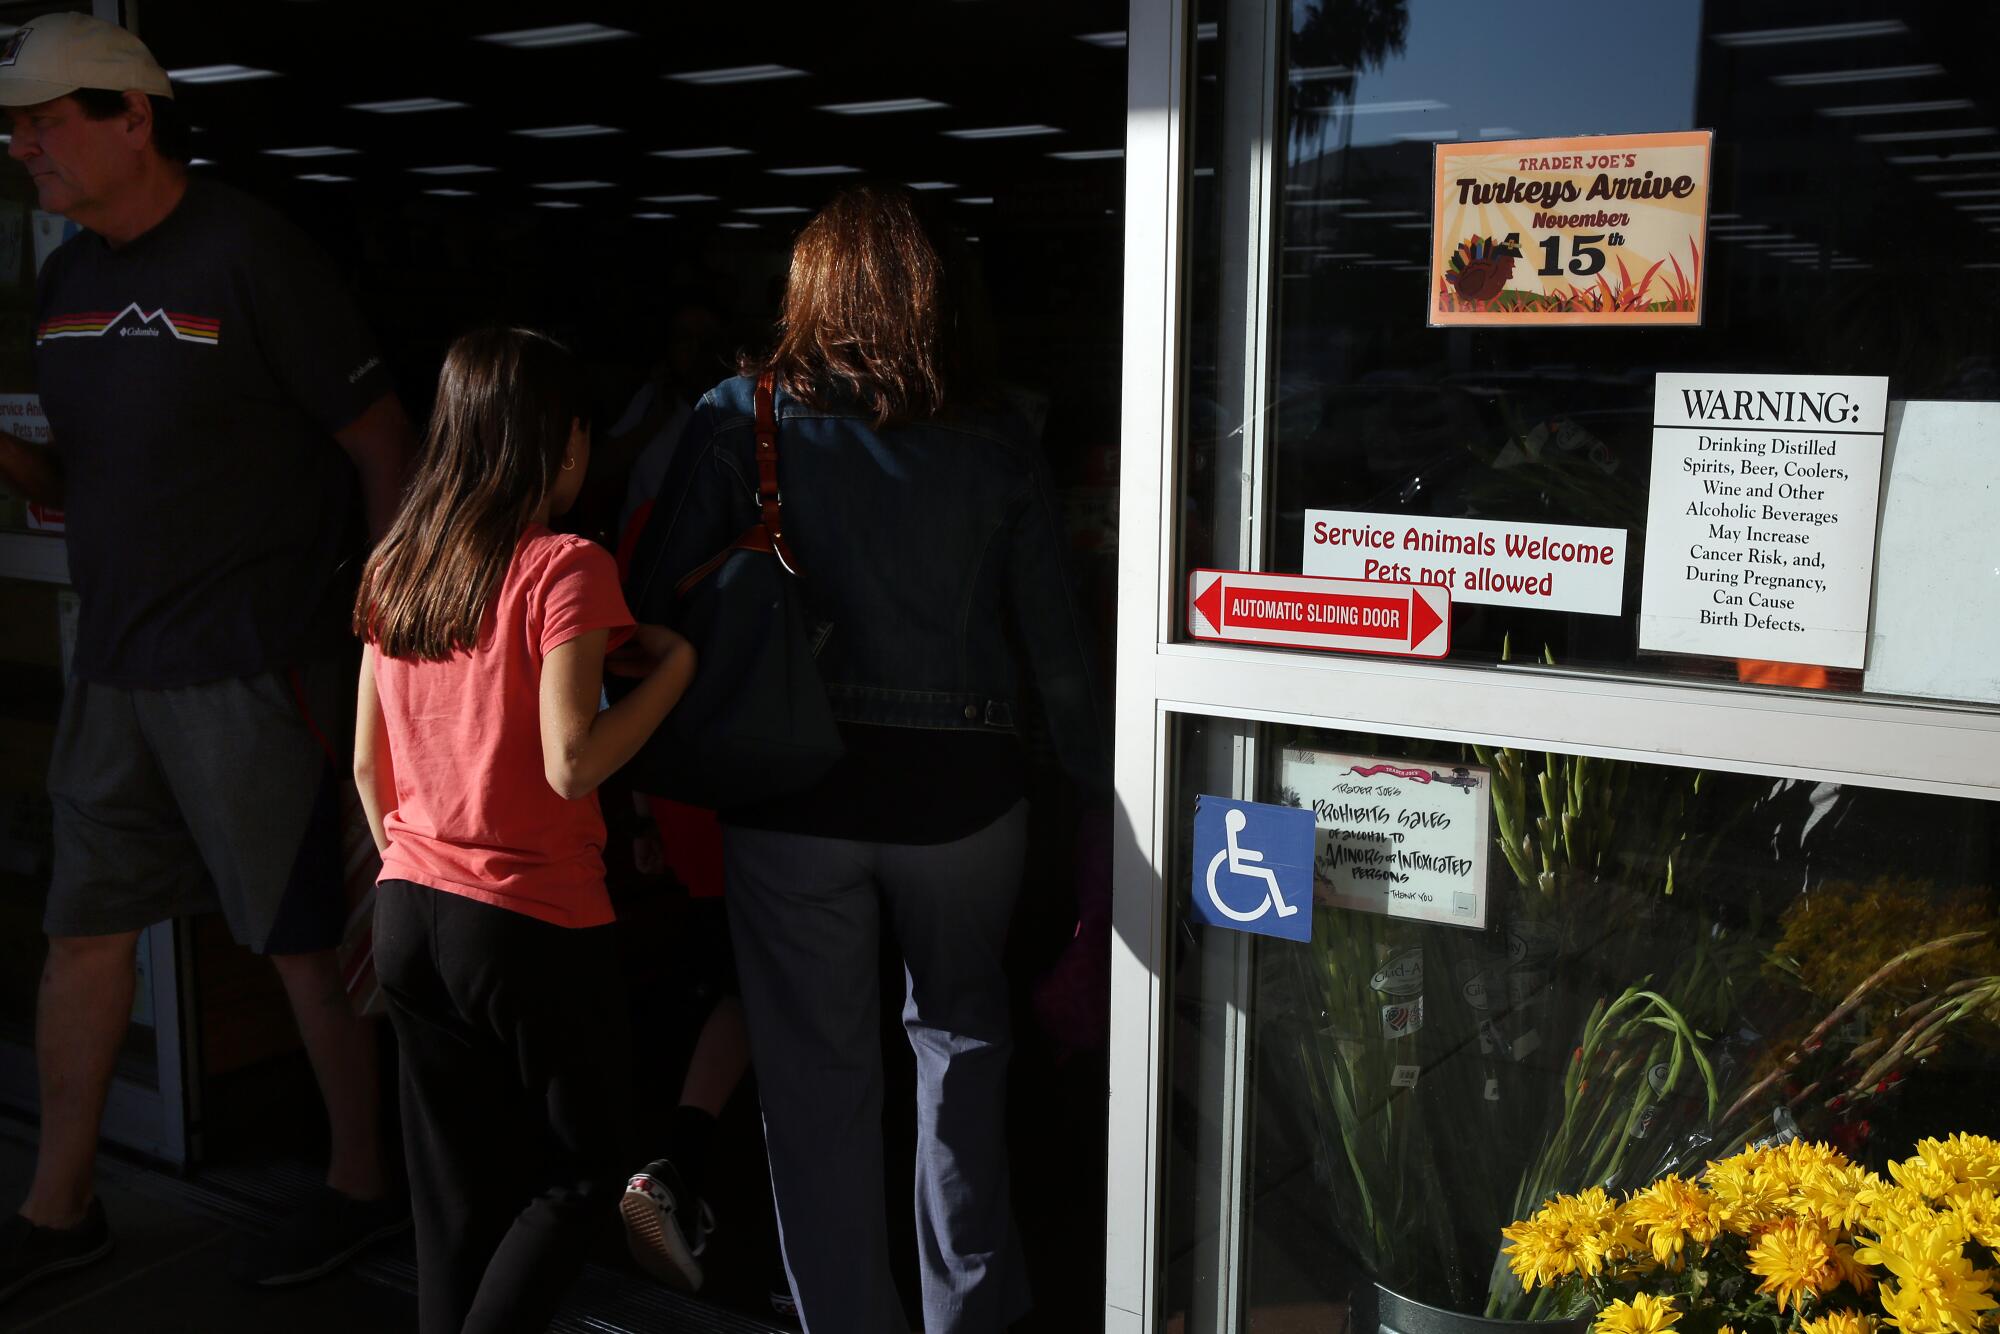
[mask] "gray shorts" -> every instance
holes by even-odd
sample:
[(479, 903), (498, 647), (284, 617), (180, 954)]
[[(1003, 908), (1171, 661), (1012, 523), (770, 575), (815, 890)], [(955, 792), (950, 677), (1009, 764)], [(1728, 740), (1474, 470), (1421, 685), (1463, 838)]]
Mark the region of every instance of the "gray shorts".
[(220, 909), (236, 941), (262, 954), (310, 953), (337, 945), (345, 920), (338, 792), (350, 756), (356, 659), (252, 677), (169, 689), (132, 689), (70, 680), (57, 728), (48, 786), (54, 810), (54, 869), (43, 924), (48, 936), (92, 936), (134, 931), (177, 916)]

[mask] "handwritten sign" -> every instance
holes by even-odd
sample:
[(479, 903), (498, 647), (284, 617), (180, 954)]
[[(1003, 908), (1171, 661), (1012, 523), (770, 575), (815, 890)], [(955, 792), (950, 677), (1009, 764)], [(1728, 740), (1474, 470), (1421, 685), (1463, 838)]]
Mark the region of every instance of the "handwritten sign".
[(1314, 812), (1316, 829), (1314, 860), (1315, 897), (1332, 906), (1400, 918), (1478, 928), (1486, 926), (1487, 847), (1490, 812), (1490, 772), (1482, 768), (1405, 762), (1306, 748), (1287, 748), (1281, 758), (1281, 783), (1289, 797)]
[(1434, 326), (1541, 327), (1556, 325), (1687, 326), (1701, 323), (1701, 276), (1709, 195), (1711, 131), (1440, 144), (1435, 147), (1429, 322)]
[(1846, 668), (1862, 667), (1865, 658), (1887, 400), (1887, 377), (1696, 374), (1658, 374), (1640, 633), (1641, 649)]

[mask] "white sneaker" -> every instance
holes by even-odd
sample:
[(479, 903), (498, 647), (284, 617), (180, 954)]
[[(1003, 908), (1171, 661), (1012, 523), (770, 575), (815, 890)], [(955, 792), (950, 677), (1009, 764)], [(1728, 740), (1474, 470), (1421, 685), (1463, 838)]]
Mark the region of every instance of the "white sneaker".
[(674, 1288), (691, 1293), (700, 1290), (704, 1273), (698, 1261), (715, 1226), (714, 1216), (705, 1201), (696, 1200), (691, 1219), (684, 1212), (683, 1202), (689, 1195), (671, 1161), (662, 1159), (650, 1163), (628, 1181), (619, 1206), (632, 1259), (647, 1273)]

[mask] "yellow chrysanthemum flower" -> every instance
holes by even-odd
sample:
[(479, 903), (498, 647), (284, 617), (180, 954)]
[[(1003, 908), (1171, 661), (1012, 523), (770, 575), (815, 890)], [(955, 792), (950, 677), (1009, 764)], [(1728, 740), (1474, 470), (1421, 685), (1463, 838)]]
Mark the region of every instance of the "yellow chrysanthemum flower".
[(1857, 1258), (1857, 1246), (1844, 1241), (1837, 1241), (1833, 1248), (1836, 1268), (1840, 1280), (1863, 1296), (1873, 1293), (1878, 1283), (1874, 1271)]
[(1952, 1200), (1952, 1211), (1969, 1236), (1993, 1251), (2000, 1252), (2000, 1194), (1992, 1190), (1978, 1190)]
[(1843, 1310), (1826, 1313), (1804, 1321), (1799, 1326), (1800, 1334), (1875, 1334), (1877, 1323), (1872, 1317), (1854, 1311)]
[(1526, 1290), (1574, 1275), (1596, 1276), (1622, 1253), (1624, 1229), (1618, 1217), (1617, 1206), (1600, 1187), (1572, 1195), (1556, 1196), (1530, 1219), (1503, 1228), (1508, 1265)]
[(1939, 1215), (1934, 1222), (1891, 1230), (1858, 1248), (1855, 1259), (1888, 1271), (1881, 1284), (1880, 1299), (1894, 1326), (1911, 1334), (1978, 1334), (1983, 1313), (2000, 1306), (1991, 1295), (1995, 1275), (1976, 1268), (1963, 1252), (1964, 1232), (1949, 1215)]
[(1706, 1247), (1722, 1232), (1722, 1207), (1698, 1186), (1676, 1175), (1665, 1176), (1629, 1198), (1621, 1210), (1638, 1246), (1648, 1251), (1659, 1264), (1678, 1272), (1684, 1266), (1686, 1246), (1691, 1242)]
[(1813, 1166), (1804, 1172), (1796, 1184), (1793, 1212), (1816, 1218), (1834, 1230), (1851, 1232), (1869, 1217), (1868, 1199), (1884, 1185), (1878, 1176), (1851, 1163), (1826, 1163)]
[(1839, 1284), (1841, 1277), (1831, 1237), (1815, 1220), (1795, 1218), (1782, 1220), (1758, 1236), (1750, 1252), (1749, 1268), (1762, 1279), (1757, 1291), (1775, 1296), (1780, 1313), (1800, 1304), (1805, 1297), (1825, 1293)]
[(1947, 1200), (1957, 1182), (1951, 1173), (1933, 1161), (1917, 1157), (1889, 1163), (1889, 1172), (1897, 1183), (1933, 1202)]
[(1907, 1186), (1877, 1180), (1877, 1184), (1864, 1189), (1860, 1197), (1864, 1212), (1860, 1230), (1879, 1235), (1914, 1226), (1928, 1226), (1937, 1219), (1937, 1211), (1920, 1191)]
[(1753, 1150), (1709, 1165), (1704, 1174), (1704, 1184), (1719, 1208), (1720, 1217), (1726, 1230), (1739, 1236), (1748, 1236), (1785, 1215), (1792, 1192), (1771, 1165), (1770, 1150)]
[(1613, 1301), (1599, 1313), (1593, 1326), (1593, 1334), (1661, 1334), (1674, 1328), (1681, 1315), (1671, 1298), (1659, 1298), (1643, 1292), (1635, 1295), (1630, 1301)]
[(1954, 1199), (1981, 1191), (1990, 1191), (2000, 1188), (2000, 1142), (1984, 1136), (1960, 1133), (1941, 1140), (1928, 1138), (1918, 1143), (1916, 1157), (1938, 1175), (1950, 1181), (1945, 1193)]

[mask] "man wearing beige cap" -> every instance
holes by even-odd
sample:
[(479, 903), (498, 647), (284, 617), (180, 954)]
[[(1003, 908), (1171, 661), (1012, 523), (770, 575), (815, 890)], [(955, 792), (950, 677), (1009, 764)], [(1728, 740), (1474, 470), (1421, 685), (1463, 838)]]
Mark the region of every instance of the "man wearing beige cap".
[(12, 123), (9, 155), (30, 174), (41, 205), (84, 228), (45, 263), (38, 291), (35, 371), (53, 447), (0, 435), (0, 473), (33, 499), (62, 504), (81, 617), (49, 774), (56, 842), (36, 1024), (42, 1131), (35, 1177), (18, 1215), (0, 1224), (0, 1300), (49, 1274), (82, 1267), (110, 1252), (111, 1232), (93, 1189), (96, 1135), (132, 1004), (137, 933), (174, 916), (219, 908), (240, 943), (271, 957), (284, 983), (329, 1111), (333, 1152), (325, 1191), (238, 1258), (239, 1277), (271, 1285), (327, 1272), (407, 1217), (389, 1193), (377, 1134), (376, 1035), (350, 1011), (333, 954), (342, 926), (337, 785), (348, 768), (341, 740), (354, 711), (341, 697), (357, 656), (345, 623), (362, 515), (378, 535), (393, 516), (413, 438), (371, 337), (325, 262), (292, 226), (252, 199), (186, 171), (170, 81), (137, 37), (91, 17), (61, 13), (30, 21), (0, 44), (0, 101)]

